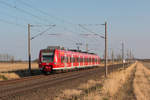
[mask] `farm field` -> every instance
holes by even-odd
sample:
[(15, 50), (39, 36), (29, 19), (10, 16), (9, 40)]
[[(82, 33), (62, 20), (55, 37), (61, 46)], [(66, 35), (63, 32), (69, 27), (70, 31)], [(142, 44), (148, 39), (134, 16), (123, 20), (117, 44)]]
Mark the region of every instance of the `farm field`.
[[(1, 81), (4, 80), (16, 79), (27, 76), (31, 76), (30, 75), (28, 71), (28, 64), (27, 62), (24, 62), (20, 63), (0, 63), (0, 79)], [(41, 74), (38, 67), (38, 63), (32, 63), (32, 70), (34, 75), (38, 75)], [(122, 62), (114, 62), (114, 64), (119, 64)], [(104, 66), (104, 65), (103, 63), (98, 66), (100, 67)], [(108, 66), (113, 64), (111, 63), (111, 61), (109, 64), (108, 62)]]
[[(79, 73), (85, 73), (83, 74), (84, 76), (83, 77), (79, 77), (75, 80), (70, 77), (70, 79), (65, 81), (60, 81), (64, 78), (59, 79), (63, 74), (67, 76), (67, 78), (72, 75), (76, 73), (75, 77), (81, 74), (77, 74), (77, 72), (73, 72), (64, 73), (52, 75), (46, 77), (42, 75), (43, 79), (38, 78), (34, 80), (34, 78), (28, 82), (26, 82), (26, 86), (28, 84), (32, 86), (32, 83), (34, 86), (34, 82), (39, 81), (44, 85), (45, 84), (53, 84), (53, 82), (49, 81), (45, 80), (44, 78), (47, 78), (49, 80), (55, 80), (58, 78), (61, 84), (61, 85), (56, 82), (55, 87), (56, 85), (55, 89), (53, 86), (49, 86), (46, 90), (39, 86), (39, 89), (36, 89), (36, 92), (32, 91), (28, 93), (28, 92), (23, 93), (18, 96), (16, 96), (11, 100), (17, 100), (18, 98), (22, 100), (26, 100), (27, 99), (26, 95), (29, 95), (28, 99), (45, 100), (150, 100), (149, 91), (150, 93), (150, 63), (146, 62), (135, 62), (123, 69), (121, 64), (119, 68), (114, 66), (115, 69), (111, 68), (112, 67), (109, 68), (110, 72), (106, 78), (104, 76), (103, 66), (95, 69), (91, 69), (91, 73), (90, 71), (87, 75), (88, 70), (83, 70), (78, 72)], [(23, 83), (25, 85), (23, 82), (18, 83), (23, 87)], [(14, 85), (11, 87), (15, 87), (15, 83)], [(38, 87), (39, 84), (36, 83)], [(43, 82), (47, 81), (47, 83)], [(39, 95), (40, 93), (40, 97), (39, 99)], [(53, 91), (56, 90), (55, 92)]]
[[(29, 76), (30, 74), (28, 72), (28, 63), (0, 63), (0, 81), (4, 80), (17, 79), (25, 76)], [(35, 74), (38, 74), (39, 73), (38, 64), (36, 63), (32, 63), (32, 69)]]
[[(3, 94), (0, 94), (1, 99), (2, 98), (9, 95), (10, 96), (6, 98), (9, 100), (9, 99), (14, 100), (43, 100), (47, 99), (54, 100), (55, 96), (59, 96), (59, 93), (63, 94), (62, 93), (61, 91), (67, 89), (75, 89), (75, 92), (77, 87), (80, 87), (84, 89), (88, 89), (88, 88), (97, 84), (99, 82), (94, 82), (99, 79), (102, 80), (103, 80), (102, 78), (105, 74), (105, 67), (96, 67), (98, 68), (87, 69), (83, 69), (79, 71), (75, 71), (71, 72), (55, 74), (51, 75), (39, 75), (31, 77), (22, 78), (17, 80), (13, 80), (0, 82), (0, 92)], [(115, 65), (111, 67), (110, 66), (108, 71), (109, 73), (115, 71), (122, 69), (122, 65), (120, 63), (119, 65)], [(89, 84), (88, 87), (86, 87), (86, 82), (90, 83)], [(21, 91), (15, 97), (14, 95), (19, 92), (18, 91)], [(43, 87), (47, 87), (48, 88), (43, 88)], [(26, 96), (27, 94), (28, 96), (28, 97)], [(11, 92), (6, 92), (9, 91)], [(12, 97), (13, 95), (13, 99)], [(21, 92), (22, 91), (24, 92)]]
[[(28, 69), (28, 63), (0, 63), (0, 72), (8, 72), (18, 70), (24, 70)], [(38, 64), (36, 63), (32, 63), (32, 69), (38, 69)]]
[[(61, 100), (65, 98), (65, 99), (69, 100), (150, 100), (150, 95), (149, 97), (150, 89), (150, 69), (146, 68), (150, 66), (150, 64), (146, 63), (146, 65), (149, 65), (149, 66), (145, 66), (144, 67), (145, 63), (138, 62), (136, 63), (131, 65), (131, 66), (124, 70), (114, 72), (110, 74), (109, 74), (107, 78), (103, 78), (103, 80), (90, 80), (86, 83), (79, 85), (80, 86), (76, 89), (70, 89), (62, 90), (62, 94), (55, 98), (55, 100)], [(49, 100), (48, 98), (47, 100)]]

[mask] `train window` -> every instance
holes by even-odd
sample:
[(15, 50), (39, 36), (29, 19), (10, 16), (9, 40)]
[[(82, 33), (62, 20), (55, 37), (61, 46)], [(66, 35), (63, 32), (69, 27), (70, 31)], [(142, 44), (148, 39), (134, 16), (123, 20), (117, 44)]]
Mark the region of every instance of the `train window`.
[(72, 63), (72, 57), (70, 57), (70, 63)]
[(73, 63), (75, 63), (75, 58), (73, 56)]
[(74, 64), (74, 58), (73, 56), (72, 61)]
[(72, 64), (72, 57), (70, 57), (70, 61)]
[(80, 62), (82, 62), (82, 58), (80, 58)]
[(78, 62), (80, 62), (80, 58), (78, 56)]
[(66, 61), (68, 64), (68, 57), (66, 57)]
[(93, 57), (92, 62), (94, 62), (94, 58)]
[(66, 55), (65, 60), (65, 62), (68, 63), (68, 57)]
[(100, 60), (99, 58), (99, 62), (100, 64)]
[(61, 56), (61, 63), (64, 63), (65, 61), (65, 57), (63, 56)]
[(84, 58), (80, 58), (80, 62), (84, 62), (83, 61), (82, 59)]

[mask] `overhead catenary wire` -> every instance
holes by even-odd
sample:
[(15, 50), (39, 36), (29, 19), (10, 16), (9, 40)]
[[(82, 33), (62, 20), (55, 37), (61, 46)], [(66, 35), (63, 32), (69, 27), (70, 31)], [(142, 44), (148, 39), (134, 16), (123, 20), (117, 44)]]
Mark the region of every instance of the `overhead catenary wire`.
[[(80, 28), (81, 27), (83, 29), (89, 32), (94, 34), (94, 35), (99, 35), (99, 36), (104, 37), (104, 34), (100, 33), (99, 34), (95, 32), (94, 32), (91, 30), (83, 26), (84, 25), (78, 24)], [(100, 35), (101, 34), (101, 35)]]
[(53, 15), (42, 10), (38, 8), (34, 7), (30, 4), (26, 2), (25, 2), (22, 0), (17, 0), (17, 1), (30, 8), (34, 10), (39, 12), (40, 13), (50, 17), (56, 20), (57, 21), (58, 21), (72, 25), (76, 25), (71, 22), (66, 20), (65, 20), (61, 18), (59, 18)]
[[(29, 19), (25, 17), (20, 18), (20, 17), (13, 15), (11, 15), (5, 12), (0, 11), (1, 14), (6, 16), (12, 19), (16, 19), (18, 22), (20, 20), (26, 22), (25, 24), (29, 23)], [(31, 20), (35, 23), (41, 23), (36, 21), (35, 21)]]
[(24, 25), (16, 23), (3, 19), (0, 18), (0, 21), (4, 23), (11, 24), (21, 27), (27, 27)]
[[(78, 25), (71, 22), (63, 19), (55, 16), (40, 9), (35, 7), (28, 3), (23, 1), (24, 0), (17, 0), (18, 2), (36, 11), (47, 16), (52, 18), (56, 20), (57, 21), (71, 25), (75, 26), (79, 26)], [(77, 32), (72, 31), (72, 30), (65, 27), (66, 26), (60, 26), (65, 28), (64, 29), (68, 30), (68, 32), (75, 33), (76, 35)]]
[[(32, 13), (21, 8), (18, 8), (18, 7), (4, 1), (0, 1), (0, 3), (6, 6), (17, 10), (22, 13), (29, 15), (41, 21), (45, 22), (49, 22), (49, 20), (38, 17), (40, 16), (35, 15)], [(57, 19), (57, 22), (59, 20), (60, 21), (64, 23), (64, 22), (68, 24), (75, 25), (77, 24), (69, 23), (68, 22), (63, 20), (64, 19), (60, 19), (45, 12), (37, 8), (32, 7), (31, 5), (24, 2), (24, 3), (26, 6), (29, 5), (27, 6), (38, 11), (39, 12), (48, 16), (50, 16), (56, 19)], [(78, 33), (71, 30), (73, 29), (68, 29), (68, 26), (67, 28), (64, 26), (59, 25), (60, 27), (63, 27), (67, 30), (69, 31), (67, 32), (76, 33), (74, 34)], [(23, 2), (22, 0), (21, 2)], [(58, 25), (57, 25), (57, 26), (58, 26)]]
[[(39, 12), (48, 16), (50, 16), (62, 22), (64, 22), (68, 24), (74, 25), (76, 24), (71, 23), (67, 23), (69, 22), (64, 20), (49, 14), (49, 13), (46, 12), (41, 10), (38, 8), (36, 8), (31, 5), (27, 3), (22, 0), (20, 0), (18, 1), (25, 5)], [(29, 15), (36, 18), (37, 19), (48, 22), (48, 20), (40, 18), (40, 17), (33, 14), (23, 9), (16, 7), (18, 6), (13, 6), (13, 5), (3, 1), (0, 1), (0, 3), (1, 3), (9, 7), (16, 9), (21, 12)], [(77, 32), (72, 31), (72, 30), (65, 27), (64, 29), (69, 32), (74, 33), (76, 34)], [(93, 33), (96, 33), (92, 31), (88, 29), (88, 31), (89, 31)], [(63, 27), (64, 27), (64, 26), (63, 25)], [(87, 29), (86, 28), (86, 30), (87, 30)]]
[(27, 14), (41, 21), (46, 22), (50, 22), (48, 20), (38, 17), (40, 16), (35, 15), (32, 13), (21, 8), (19, 8), (15, 6), (14, 6), (11, 4), (1, 0), (0, 3), (8, 7), (18, 10), (19, 12)]
[[(53, 27), (50, 27), (45, 30), (32, 37), (31, 36), (31, 40), (36, 38), (37, 37), (42, 35), (52, 28)], [(53, 28), (55, 26), (54, 24)]]

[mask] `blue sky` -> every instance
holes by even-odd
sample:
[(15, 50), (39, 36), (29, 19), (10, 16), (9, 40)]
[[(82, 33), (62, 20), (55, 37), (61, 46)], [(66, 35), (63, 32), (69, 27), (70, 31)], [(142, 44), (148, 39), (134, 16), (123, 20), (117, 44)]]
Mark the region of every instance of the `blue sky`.
[[(150, 0), (0, 0), (0, 27), (1, 25), (0, 34), (0, 54), (7, 53), (11, 55), (14, 55), (16, 59), (20, 59), (25, 60), (27, 59), (27, 25), (28, 23), (36, 25), (43, 25), (56, 24), (56, 27), (54, 27), (41, 36), (38, 37), (31, 41), (32, 60), (38, 57), (38, 53), (41, 48), (45, 48), (49, 45), (61, 45), (67, 48), (76, 48), (75, 42), (82, 42), (83, 44), (80, 49), (85, 49), (85, 44), (88, 43), (91, 51), (103, 56), (104, 50), (104, 40), (94, 36), (90, 37), (85, 37), (78, 35), (81, 34), (91, 33), (78, 26), (78, 24), (101, 24), (107, 21), (108, 23), (109, 53), (112, 49), (115, 51), (115, 55), (121, 53), (121, 41), (124, 41), (126, 50), (131, 49), (134, 53), (135, 57), (142, 58), (150, 58), (149, 51), (150, 51), (150, 47), (148, 46), (150, 34), (149, 25), (150, 27), (150, 14), (149, 12), (150, 8), (149, 3), (150, 5)], [(104, 33), (104, 26), (83, 26), (97, 33)], [(40, 27), (32, 27), (31, 29), (32, 37), (42, 31), (50, 27), (46, 26)], [(53, 36), (47, 35), (51, 33), (58, 34), (64, 34), (59, 36)], [(39, 12), (39, 10), (45, 12), (46, 14)], [(30, 7), (26, 5), (24, 4), (30, 4)]]

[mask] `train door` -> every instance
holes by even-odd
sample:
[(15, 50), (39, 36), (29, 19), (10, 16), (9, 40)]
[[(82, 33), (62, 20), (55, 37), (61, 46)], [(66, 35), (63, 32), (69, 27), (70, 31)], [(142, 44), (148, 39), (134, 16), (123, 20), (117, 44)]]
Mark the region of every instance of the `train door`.
[(65, 53), (64, 58), (65, 56), (64, 67), (67, 68), (67, 57)]
[(73, 55), (71, 55), (71, 67), (73, 67)]
[(78, 67), (80, 67), (80, 56), (79, 54), (78, 63)]
[(83, 57), (83, 67), (85, 63), (84, 60), (85, 62), (84, 57), (83, 55)]

